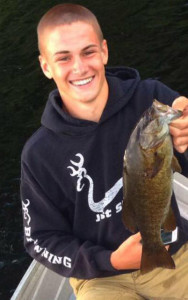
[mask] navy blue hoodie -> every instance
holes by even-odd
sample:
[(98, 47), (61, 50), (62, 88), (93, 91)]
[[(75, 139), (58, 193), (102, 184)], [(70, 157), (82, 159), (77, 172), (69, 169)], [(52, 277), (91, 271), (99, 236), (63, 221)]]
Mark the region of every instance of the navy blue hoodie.
[[(105, 71), (109, 87), (109, 97), (106, 106), (98, 123), (91, 121), (77, 119), (72, 117), (62, 110), (62, 102), (58, 90), (51, 91), (41, 121), (42, 125), (27, 142), (22, 152), (22, 169), (21, 192), (24, 222), (25, 246), (31, 256), (52, 270), (67, 277), (73, 277), (87, 279), (97, 277), (110, 276), (133, 271), (129, 270), (118, 271), (113, 268), (110, 262), (110, 255), (121, 243), (132, 234), (124, 228), (121, 217), (123, 195), (122, 194), (122, 181), (123, 159), (125, 149), (132, 131), (144, 111), (151, 105), (154, 98), (164, 103), (171, 104), (178, 94), (156, 80), (141, 80), (137, 71), (129, 68), (112, 68)], [(179, 155), (184, 174), (188, 175), (188, 167), (183, 155)], [(176, 203), (173, 197), (173, 208), (176, 214), (178, 224), (181, 228), (179, 212)], [(185, 241), (182, 237), (171, 252), (175, 252)]]

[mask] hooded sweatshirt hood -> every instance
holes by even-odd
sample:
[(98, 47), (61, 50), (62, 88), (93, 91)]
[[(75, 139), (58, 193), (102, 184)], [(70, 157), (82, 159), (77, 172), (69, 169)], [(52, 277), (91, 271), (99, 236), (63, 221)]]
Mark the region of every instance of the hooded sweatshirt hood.
[[(106, 68), (106, 76), (109, 87), (109, 94), (107, 103), (100, 120), (99, 123), (105, 122), (109, 118), (120, 110), (124, 106), (126, 105), (132, 96), (140, 80), (139, 74), (137, 70), (131, 68), (119, 67), (113, 67), (111, 68)], [(48, 99), (44, 112), (42, 116), (41, 122), (43, 126), (57, 133), (61, 133), (69, 135), (83, 135), (87, 134), (96, 129), (98, 123), (91, 121), (79, 119), (75, 118), (71, 116), (62, 109), (62, 101), (59, 93), (57, 89), (51, 92)]]

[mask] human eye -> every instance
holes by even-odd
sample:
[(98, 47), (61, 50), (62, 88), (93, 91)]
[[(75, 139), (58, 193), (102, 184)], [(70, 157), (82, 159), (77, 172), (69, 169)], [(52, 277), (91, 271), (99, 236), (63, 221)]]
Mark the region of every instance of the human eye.
[(60, 55), (56, 57), (55, 62), (60, 63), (66, 63), (70, 61), (71, 59), (72, 58), (68, 55), (62, 55), (64, 56)]
[(64, 57), (60, 57), (59, 60), (60, 61), (66, 62), (70, 60), (70, 57), (68, 56), (62, 56)]
[(93, 50), (88, 50), (84, 52), (84, 54), (87, 58), (87, 56), (91, 56), (95, 54), (94, 53), (97, 51)]

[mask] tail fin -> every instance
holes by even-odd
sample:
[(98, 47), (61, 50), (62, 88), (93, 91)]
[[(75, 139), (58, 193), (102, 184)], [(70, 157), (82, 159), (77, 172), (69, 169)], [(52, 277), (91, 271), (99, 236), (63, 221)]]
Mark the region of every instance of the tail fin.
[(171, 256), (166, 249), (165, 246), (161, 245), (161, 247), (157, 247), (155, 248), (149, 249), (143, 246), (142, 256), (141, 265), (141, 274), (144, 274), (158, 267), (168, 268), (171, 269), (175, 269), (175, 264)]

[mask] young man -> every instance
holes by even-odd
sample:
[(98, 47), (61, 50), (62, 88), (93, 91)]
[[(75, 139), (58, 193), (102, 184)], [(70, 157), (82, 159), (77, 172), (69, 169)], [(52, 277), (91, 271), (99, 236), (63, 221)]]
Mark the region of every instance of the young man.
[[(188, 100), (156, 80), (141, 80), (137, 71), (129, 68), (104, 68), (108, 60), (108, 49), (99, 25), (94, 15), (86, 8), (73, 4), (62, 4), (54, 7), (43, 16), (38, 25), (39, 61), (45, 76), (55, 81), (58, 88), (50, 93), (41, 121), (42, 127), (27, 141), (22, 154), (22, 175), (21, 190), (24, 220), (25, 246), (31, 256), (52, 270), (67, 277), (71, 277), (71, 283), (78, 299), (143, 299), (147, 298), (164, 299), (168, 298), (184, 299), (188, 292), (185, 275), (188, 269), (188, 246), (175, 199), (171, 199), (180, 232), (179, 240), (169, 248), (177, 266), (175, 270), (162, 269), (158, 268), (145, 275), (140, 275), (140, 267), (142, 247), (140, 241), (140, 233), (133, 235), (124, 227), (121, 219), (122, 201), (122, 173), (124, 152), (132, 130), (143, 112), (151, 105), (154, 97), (160, 101), (183, 109)], [(176, 150), (183, 153), (188, 147), (188, 117), (184, 116), (172, 123), (170, 128)], [(188, 165), (184, 155), (179, 153), (178, 157), (183, 169), (183, 174), (188, 175)]]

